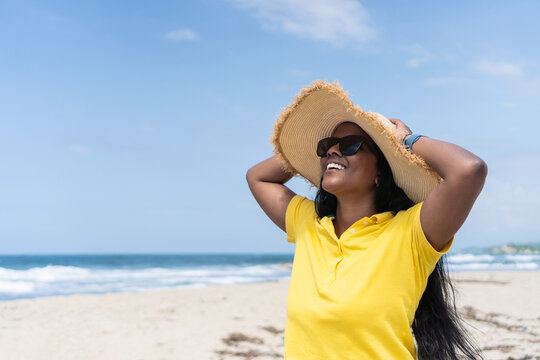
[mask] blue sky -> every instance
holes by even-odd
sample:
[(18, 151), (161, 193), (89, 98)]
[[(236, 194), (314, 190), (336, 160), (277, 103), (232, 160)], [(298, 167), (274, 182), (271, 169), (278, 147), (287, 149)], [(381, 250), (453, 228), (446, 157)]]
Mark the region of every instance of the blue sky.
[[(0, 0), (0, 235), (0, 253), (293, 252), (295, 246), (286, 242), (284, 234), (267, 219), (252, 197), (245, 181), (245, 172), (252, 165), (272, 155), (269, 140), (274, 121), (282, 108), (289, 104), (300, 89), (316, 79), (338, 80), (358, 106), (403, 120), (413, 131), (460, 145), (484, 159), (490, 168), (486, 184), (464, 227), (458, 232), (453, 249), (539, 240), (537, 226), (540, 203), (540, 147), (538, 143), (540, 104), (540, 28), (537, 21), (540, 4), (534, 1), (484, 1), (426, 2), (327, 0), (238, 0), (94, 2)], [(311, 196), (314, 192), (299, 178), (288, 183), (298, 193)]]

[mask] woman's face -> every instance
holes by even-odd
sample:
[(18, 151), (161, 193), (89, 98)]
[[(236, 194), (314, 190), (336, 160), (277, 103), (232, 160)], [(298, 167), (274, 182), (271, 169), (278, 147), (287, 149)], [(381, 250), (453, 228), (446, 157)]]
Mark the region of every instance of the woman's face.
[[(335, 196), (349, 194), (354, 196), (354, 194), (362, 195), (375, 190), (375, 183), (378, 173), (376, 156), (364, 142), (358, 152), (349, 156), (342, 155), (339, 149), (339, 143), (328, 149), (326, 157), (321, 157), (320, 161), (323, 177), (322, 188)], [(374, 143), (371, 139), (358, 125), (349, 122), (345, 122), (336, 127), (332, 136), (337, 137), (342, 137), (350, 135), (361, 135), (367, 138), (372, 147), (376, 147)], [(327, 165), (331, 163), (336, 163), (346, 168), (343, 169), (327, 169)]]

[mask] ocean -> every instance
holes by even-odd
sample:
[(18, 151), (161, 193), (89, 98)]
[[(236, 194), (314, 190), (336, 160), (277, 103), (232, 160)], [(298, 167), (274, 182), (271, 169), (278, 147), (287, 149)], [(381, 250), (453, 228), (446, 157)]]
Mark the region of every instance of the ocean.
[[(97, 294), (123, 292), (139, 292), (148, 290), (177, 289), (232, 284), (243, 284), (286, 279), (290, 277), (293, 254), (140, 254), (112, 255), (0, 255), (0, 301), (61, 295), (82, 294)], [(540, 269), (540, 250), (518, 249), (506, 247), (466, 251), (448, 254), (446, 258), (447, 270), (452, 271), (481, 271), (536, 270)]]

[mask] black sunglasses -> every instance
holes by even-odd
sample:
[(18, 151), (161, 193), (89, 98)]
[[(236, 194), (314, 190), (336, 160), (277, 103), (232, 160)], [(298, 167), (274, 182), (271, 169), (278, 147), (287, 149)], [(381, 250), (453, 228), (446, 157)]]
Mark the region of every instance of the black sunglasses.
[(339, 150), (342, 155), (349, 156), (353, 155), (358, 152), (361, 147), (364, 143), (373, 151), (366, 137), (359, 135), (349, 135), (341, 138), (337, 137), (331, 137), (325, 138), (319, 141), (317, 147), (317, 155), (320, 157), (326, 157), (328, 150), (335, 145), (339, 143)]

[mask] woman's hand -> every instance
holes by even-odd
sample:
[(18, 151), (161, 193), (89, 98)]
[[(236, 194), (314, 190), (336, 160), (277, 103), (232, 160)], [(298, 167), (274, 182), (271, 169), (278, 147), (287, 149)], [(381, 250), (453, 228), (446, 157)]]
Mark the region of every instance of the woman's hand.
[(401, 143), (404, 139), (404, 138), (412, 133), (409, 127), (406, 125), (400, 120), (391, 118), (392, 119), (387, 119), (396, 126), (396, 135), (400, 141)]

